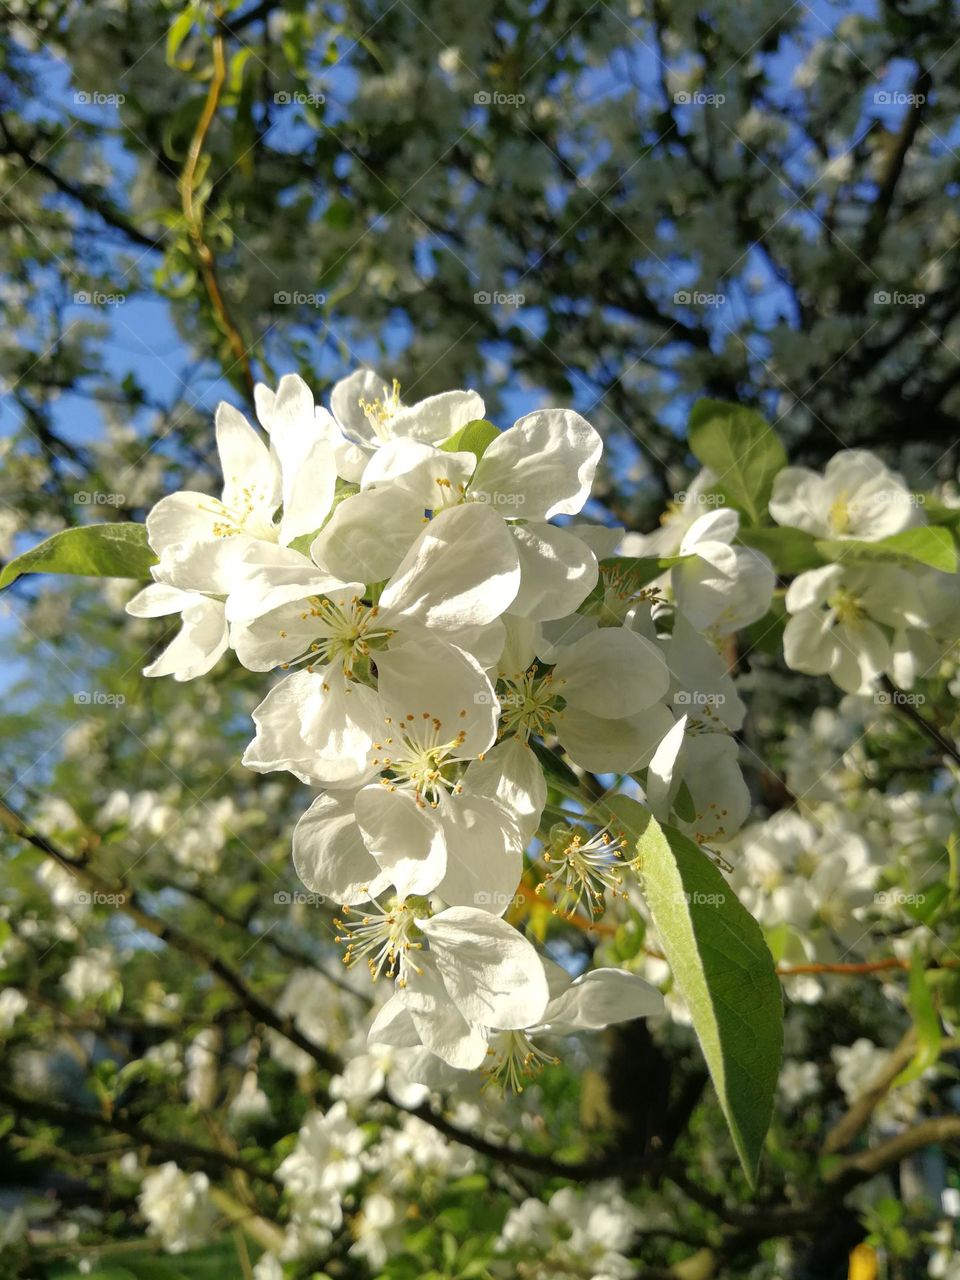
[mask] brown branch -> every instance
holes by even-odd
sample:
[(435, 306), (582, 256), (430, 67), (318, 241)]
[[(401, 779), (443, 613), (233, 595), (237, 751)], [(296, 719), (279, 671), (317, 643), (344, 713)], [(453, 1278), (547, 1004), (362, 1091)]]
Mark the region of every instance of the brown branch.
[(204, 238), (202, 206), (196, 202), (196, 175), (204, 145), (216, 114), (226, 77), (225, 40), (221, 23), (222, 11), (219, 6), (215, 14), (218, 24), (212, 39), (213, 71), (204, 106), (189, 145), (186, 162), (179, 181), (183, 213), (209, 300), (226, 336), (236, 362), (240, 366), (251, 402), (253, 398), (254, 380), (246, 344), (231, 316), (219, 284), (214, 253)]
[(891, 703), (902, 716), (912, 724), (934, 744), (938, 751), (947, 755), (955, 764), (960, 765), (960, 750), (956, 745), (945, 738), (938, 727), (919, 712), (912, 702), (907, 701), (907, 695), (892, 682), (885, 674), (881, 679), (881, 684), (890, 697)]
[(22, 1116), (51, 1122), (65, 1128), (83, 1128), (89, 1125), (116, 1131), (134, 1139), (138, 1143), (181, 1159), (198, 1160), (210, 1165), (221, 1165), (240, 1171), (261, 1182), (274, 1183), (274, 1176), (231, 1152), (175, 1138), (169, 1138), (154, 1134), (131, 1117), (124, 1109), (115, 1110), (110, 1115), (70, 1107), (59, 1103), (20, 1095), (0, 1081), (0, 1101)]

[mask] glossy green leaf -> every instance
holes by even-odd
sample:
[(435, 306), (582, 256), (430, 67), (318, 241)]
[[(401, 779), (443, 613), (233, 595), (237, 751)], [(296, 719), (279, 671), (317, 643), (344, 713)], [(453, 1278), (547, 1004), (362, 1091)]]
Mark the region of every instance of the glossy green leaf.
[(691, 450), (700, 463), (714, 471), (716, 487), (755, 524), (760, 524), (766, 514), (774, 477), (788, 462), (781, 442), (762, 415), (752, 409), (726, 402), (704, 399), (694, 404), (688, 426), (688, 439)]
[(6, 564), (0, 574), (0, 588), (7, 587), (22, 575), (30, 573), (62, 574), (128, 578), (146, 580), (150, 578), (150, 567), (157, 561), (148, 544), (145, 526), (135, 523), (115, 523), (103, 525), (89, 525), (63, 530)]
[(484, 419), (478, 419), (468, 423), (437, 447), (444, 451), (455, 452), (473, 452), (479, 460), (489, 446), (501, 433), (494, 424)]
[(661, 825), (638, 803), (622, 796), (609, 801), (609, 809), (636, 848), (643, 891), (674, 979), (685, 1000), (745, 1174), (753, 1185), (761, 1151), (771, 1117), (782, 1052), (782, 995), (774, 963), (758, 923), (741, 904), (720, 871), (693, 841), (675, 829)]
[(818, 540), (814, 545), (827, 561), (839, 563), (851, 561), (888, 562), (908, 565), (918, 563), (949, 573), (957, 572), (958, 562), (956, 545), (949, 529), (930, 525), (911, 528), (875, 541), (862, 541), (854, 539)]

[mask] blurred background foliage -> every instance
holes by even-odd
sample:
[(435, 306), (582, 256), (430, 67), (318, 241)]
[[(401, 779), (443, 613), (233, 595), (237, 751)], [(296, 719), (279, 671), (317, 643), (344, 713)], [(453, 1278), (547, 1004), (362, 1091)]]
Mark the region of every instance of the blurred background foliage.
[[(299, 370), (322, 399), (334, 380), (363, 362), (398, 380), (410, 401), (456, 385), (480, 388), (501, 427), (534, 404), (573, 403), (605, 434), (609, 448), (593, 516), (645, 531), (692, 474), (683, 429), (691, 402), (703, 394), (761, 407), (799, 461), (816, 464), (852, 444), (875, 448), (921, 490), (955, 480), (960, 393), (959, 28), (951, 0), (792, 4), (626, 0), (191, 3), (10, 0), (0, 11), (1, 555), (83, 520), (139, 519), (164, 492), (213, 484), (212, 408), (223, 396), (251, 411), (252, 383)], [(211, 954), (286, 1020), (283, 994), (298, 971), (336, 973), (331, 907), (296, 902), (288, 839), (304, 795), (292, 778), (254, 778), (238, 764), (257, 684), (238, 670), (186, 687), (140, 679), (159, 628), (123, 617), (127, 585), (23, 581), (5, 595), (4, 793), (12, 810), (128, 895), (124, 905), (81, 900), (35, 845), (4, 839), (3, 982), (33, 1002), (2, 1043), (5, 1240), (0, 1275), (71, 1276), (83, 1256), (99, 1278), (246, 1275), (266, 1237), (246, 1227), (278, 1213), (278, 1189), (265, 1174), (324, 1091), (309, 1071), (293, 1077), (260, 1047), (276, 1031), (208, 961)], [(897, 1279), (927, 1274), (930, 1222), (898, 1182), (865, 1207), (837, 1204), (811, 1222), (775, 1217), (795, 1192), (817, 1188), (819, 1141), (842, 1101), (829, 1050), (863, 1036), (892, 1048), (910, 1020), (873, 980), (831, 985), (820, 1003), (795, 1007), (792, 1052), (826, 1063), (823, 1094), (777, 1114), (761, 1196), (772, 1217), (758, 1238), (717, 1216), (720, 1201), (747, 1197), (688, 1029), (673, 1025), (655, 1042), (643, 1025), (603, 1038), (603, 1053), (548, 1072), (522, 1114), (532, 1149), (577, 1161), (633, 1148), (674, 1155), (699, 1181), (649, 1191), (672, 1222), (642, 1242), (647, 1276), (710, 1244), (724, 1276), (846, 1277), (848, 1251), (869, 1233)], [(538, 1184), (530, 1171), (493, 1168), (476, 1184), (423, 1186), (419, 1229), (389, 1263), (390, 1277), (485, 1275), (505, 1208)], [(219, 1177), (246, 1225), (184, 1261), (144, 1252), (134, 1181), (118, 1163), (129, 1153)], [(752, 778), (759, 799), (776, 808), (776, 777), (789, 766), (786, 722), (799, 711), (771, 653), (753, 659), (767, 691), (750, 728), (770, 768)], [(922, 749), (909, 724), (864, 725), (860, 760), (891, 791)], [(91, 1004), (67, 995), (61, 982), (75, 958), (107, 948), (111, 979)], [(270, 1117), (239, 1131), (229, 1113), (252, 1057), (271, 1105)], [(189, 1046), (213, 1029), (217, 1072), (210, 1097), (183, 1092)], [(349, 1015), (334, 998), (311, 1034), (337, 1053), (349, 1040)], [(50, 1219), (27, 1238), (14, 1229), (25, 1188)], [(608, 944), (613, 958), (628, 961), (643, 944), (640, 924)], [(325, 1263), (330, 1275), (369, 1274), (342, 1250)], [(809, 685), (798, 703), (804, 715), (836, 692)], [(170, 943), (169, 923), (201, 951)]]

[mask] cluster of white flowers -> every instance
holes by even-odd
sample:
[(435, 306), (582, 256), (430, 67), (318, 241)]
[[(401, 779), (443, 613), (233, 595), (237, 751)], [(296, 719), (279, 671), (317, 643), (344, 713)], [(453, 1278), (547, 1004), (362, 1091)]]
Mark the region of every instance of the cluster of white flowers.
[(566, 1187), (554, 1193), (547, 1202), (530, 1198), (508, 1213), (497, 1246), (498, 1251), (526, 1261), (522, 1274), (544, 1280), (572, 1280), (587, 1275), (593, 1280), (627, 1280), (636, 1273), (636, 1266), (628, 1259), (637, 1230), (646, 1219), (635, 1206), (623, 1198), (616, 1183), (597, 1183), (582, 1190)]
[[(242, 759), (254, 771), (286, 771), (320, 790), (293, 832), (294, 865), (307, 889), (343, 907), (337, 925), (348, 965), (359, 959), (394, 984), (390, 998), (376, 1001), (364, 1064), (343, 1076), (343, 1097), (371, 1095), (370, 1081), (437, 1086), (445, 1071), (483, 1069), (515, 1087), (550, 1056), (536, 1038), (585, 1031), (661, 1011), (661, 993), (633, 971), (601, 966), (576, 978), (540, 953), (506, 915), (533, 893), (559, 913), (591, 918), (618, 896), (644, 911), (624, 831), (597, 798), (595, 775), (642, 799), (651, 812), (706, 846), (731, 842), (751, 812), (736, 739), (747, 713), (730, 672), (728, 637), (768, 615), (778, 582), (772, 562), (741, 539), (740, 517), (708, 469), (670, 507), (658, 532), (643, 536), (577, 520), (588, 499), (603, 444), (587, 420), (565, 408), (533, 411), (503, 433), (483, 419), (484, 405), (474, 391), (447, 392), (408, 406), (377, 374), (363, 369), (334, 386), (328, 411), (294, 374), (255, 394), (262, 434), (227, 403), (218, 407), (216, 429), (225, 485), (219, 498), (186, 490), (161, 499), (146, 521), (156, 580), (127, 605), (140, 618), (180, 613), (182, 629), (146, 673), (186, 680), (208, 672), (229, 647), (247, 670), (281, 673), (253, 714), (256, 732)], [(829, 674), (844, 690), (871, 691), (883, 671), (910, 686), (955, 636), (960, 599), (953, 575), (859, 557), (797, 575), (786, 594), (785, 659), (796, 670)], [(860, 833), (787, 812), (745, 837), (738, 881), (761, 924), (792, 925), (796, 958), (830, 958), (853, 940), (881, 873), (880, 858)], [(787, 466), (775, 478), (769, 513), (804, 539), (859, 548), (910, 528), (921, 516), (905, 484), (869, 453), (838, 453), (822, 475)], [(329, 1034), (306, 988), (289, 1011), (323, 1043)], [(306, 1069), (302, 1051), (277, 1044), (274, 1051), (294, 1070)]]
[(210, 1237), (213, 1226), (218, 1214), (210, 1195), (209, 1179), (202, 1173), (187, 1174), (173, 1162), (169, 1162), (145, 1176), (138, 1200), (140, 1210), (148, 1225), (148, 1234), (159, 1237), (165, 1250), (171, 1253), (181, 1253), (205, 1243)]

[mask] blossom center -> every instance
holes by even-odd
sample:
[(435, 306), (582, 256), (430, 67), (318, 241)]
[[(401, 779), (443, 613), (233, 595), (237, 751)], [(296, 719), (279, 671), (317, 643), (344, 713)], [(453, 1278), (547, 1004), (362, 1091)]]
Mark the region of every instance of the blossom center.
[(837, 496), (831, 504), (828, 515), (828, 522), (831, 532), (837, 535), (842, 535), (850, 532), (852, 525), (852, 512), (845, 490)]
[[(382, 646), (392, 633), (389, 629), (377, 627), (378, 606), (368, 606), (357, 596), (346, 602), (336, 602), (327, 598), (315, 596), (308, 599), (308, 608), (301, 613), (301, 621), (315, 620), (319, 635), (310, 644), (304, 658), (308, 663), (306, 670), (312, 671), (314, 663), (328, 664), (340, 660), (345, 678), (355, 678), (354, 664), (370, 656), (371, 650)], [(281, 630), (280, 635), (283, 639), (287, 633)], [(285, 669), (292, 665), (286, 662)]]
[(399, 986), (405, 986), (410, 971), (421, 973), (414, 956), (423, 948), (421, 931), (416, 923), (416, 915), (423, 916), (429, 909), (425, 900), (415, 898), (402, 901), (394, 900), (384, 908), (374, 902), (361, 918), (349, 919), (350, 907), (343, 906), (343, 918), (334, 920), (335, 927), (343, 931), (336, 936), (337, 943), (345, 944), (344, 964), (350, 967), (361, 958), (365, 960), (374, 981), (384, 972), (390, 978), (397, 978)]
[(201, 505), (200, 510), (216, 517), (212, 527), (213, 535), (218, 538), (226, 538), (242, 533), (268, 542), (277, 543), (279, 536), (279, 528), (264, 512), (262, 495), (252, 486), (244, 486), (235, 505), (229, 506), (217, 498), (209, 498), (210, 505)]
[(488, 1084), (517, 1094), (522, 1093), (526, 1083), (536, 1075), (547, 1065), (554, 1065), (560, 1060), (537, 1048), (524, 1030), (507, 1030), (499, 1033), (492, 1039), (487, 1052), (487, 1062), (483, 1068)]
[(536, 667), (532, 667), (525, 672), (509, 677), (500, 676), (505, 689), (499, 698), (502, 710), (501, 735), (513, 733), (526, 742), (532, 734), (543, 737), (548, 730), (556, 713), (560, 710), (559, 693), (551, 672), (538, 676)]
[(627, 841), (622, 835), (614, 838), (607, 827), (591, 836), (582, 828), (559, 824), (552, 828), (543, 859), (551, 871), (535, 889), (538, 896), (549, 890), (554, 896), (554, 913), (582, 912), (591, 918), (604, 913), (606, 892), (625, 899), (621, 866)]
[(359, 400), (360, 407), (379, 440), (385, 442), (391, 438), (393, 434), (389, 424), (401, 407), (399, 381), (394, 379), (389, 393), (384, 386), (382, 396), (371, 401)]
[(866, 615), (866, 611), (858, 597), (847, 588), (841, 587), (829, 598), (828, 603), (834, 614), (837, 621), (842, 625), (852, 625), (862, 620)]
[[(399, 720), (386, 716), (386, 723), (392, 734), (381, 743), (374, 743), (374, 749), (389, 752), (381, 757), (374, 757), (372, 762), (388, 774), (380, 780), (391, 790), (403, 789), (413, 792), (418, 806), (436, 808), (443, 794), (461, 792), (460, 761), (457, 754), (465, 741), (465, 732), (461, 729), (451, 737), (446, 736), (442, 720), (425, 711), (418, 716), (411, 712)], [(458, 713), (465, 718), (466, 710)]]

